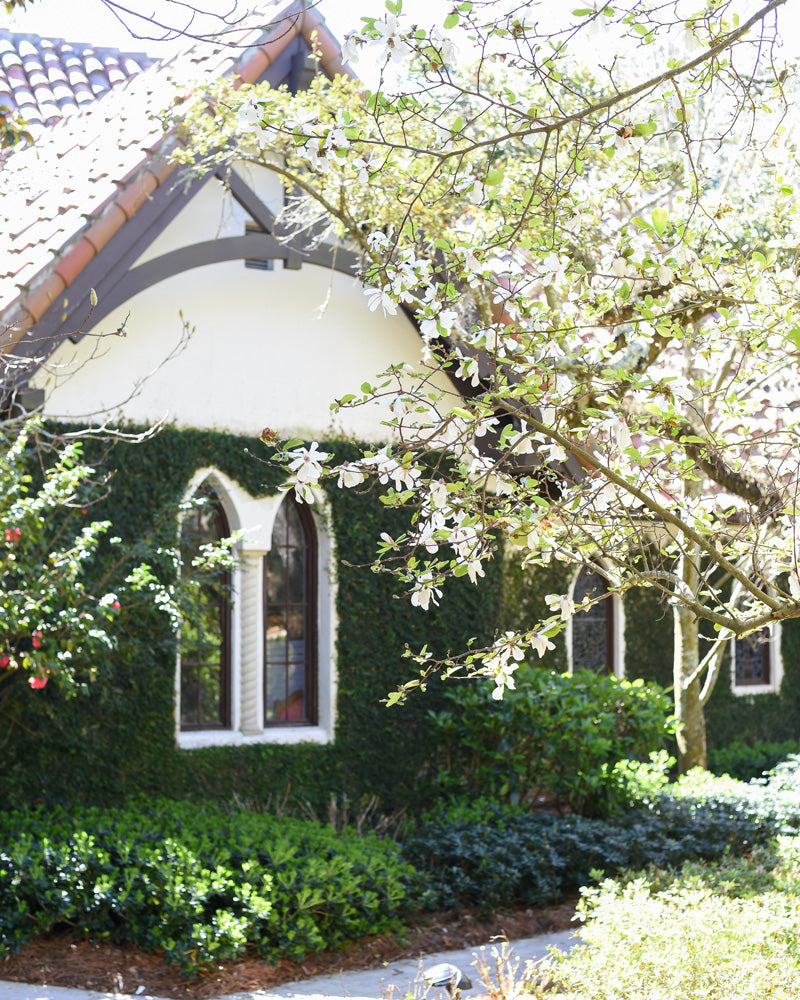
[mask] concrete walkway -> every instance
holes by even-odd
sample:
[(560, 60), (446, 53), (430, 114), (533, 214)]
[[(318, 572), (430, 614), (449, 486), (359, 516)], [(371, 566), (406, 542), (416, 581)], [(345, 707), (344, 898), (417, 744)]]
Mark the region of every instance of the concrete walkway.
[[(475, 948), (424, 956), (417, 960), (405, 960), (388, 963), (374, 969), (352, 971), (285, 984), (269, 991), (253, 991), (227, 995), (219, 1000), (313, 1000), (403, 1000), (407, 996), (422, 997), (426, 990), (420, 974), (422, 968), (445, 962), (456, 965), (473, 980), (473, 994), (480, 992), (478, 975), (473, 964), (481, 949)], [(80, 989), (30, 985), (0, 980), (0, 1000), (115, 1000), (131, 994), (106, 993)], [(521, 967), (527, 961), (545, 957), (551, 945), (566, 951), (574, 941), (574, 932), (561, 932), (511, 942), (511, 950), (521, 961)], [(160, 1000), (147, 992), (147, 984), (143, 983), (138, 994), (143, 1000)], [(484, 947), (488, 964), (493, 968), (492, 945)], [(469, 1000), (470, 992), (465, 992), (465, 1000)], [(437, 990), (430, 990), (431, 995), (438, 994)]]

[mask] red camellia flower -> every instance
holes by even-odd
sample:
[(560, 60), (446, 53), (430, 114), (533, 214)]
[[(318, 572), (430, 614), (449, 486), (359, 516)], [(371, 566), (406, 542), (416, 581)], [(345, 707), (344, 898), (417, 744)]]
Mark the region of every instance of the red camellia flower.
[(42, 645), (42, 631), (35, 631), (32, 636), (32, 643), (33, 647), (39, 649)]
[(6, 655), (0, 658), (0, 669), (7, 667), (10, 663), (10, 657)]
[(121, 606), (120, 602), (118, 600), (114, 600), (111, 605), (114, 610), (119, 610)]
[(6, 541), (13, 543), (19, 540), (21, 536), (21, 529), (17, 527), (13, 528), (4, 528), (4, 536)]
[(40, 675), (38, 676), (34, 675), (29, 678), (29, 684), (32, 689), (41, 689), (45, 687), (48, 681), (48, 677)]

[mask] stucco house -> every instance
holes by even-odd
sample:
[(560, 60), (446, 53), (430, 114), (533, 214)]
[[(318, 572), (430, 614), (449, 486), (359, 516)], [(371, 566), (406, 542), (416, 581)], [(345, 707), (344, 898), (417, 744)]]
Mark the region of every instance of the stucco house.
[[(260, 430), (326, 442), (384, 441), (380, 412), (364, 408), (331, 418), (329, 403), (395, 361), (420, 357), (418, 332), (405, 314), (383, 317), (369, 311), (352, 254), (324, 246), (311, 249), (282, 241), (275, 228), (284, 193), (276, 178), (249, 166), (187, 182), (167, 159), (172, 138), (159, 117), (186, 86), (223, 75), (300, 89), (314, 71), (346, 72), (338, 44), (313, 6), (294, 0), (274, 26), (254, 24), (223, 44), (199, 43), (166, 60), (0, 31), (0, 102), (28, 119), (34, 141), (5, 150), (0, 175), (0, 329), (7, 359), (5, 405), (40, 409), (53, 421), (166, 427), (147, 443), (115, 448), (109, 508), (134, 535), (161, 506), (204, 493), (212, 503), (183, 526), (187, 546), (246, 528), (229, 599), (208, 604), (208, 618), (185, 626), (180, 644), (156, 618), (129, 624), (108, 680), (86, 699), (62, 705), (50, 690), (31, 709), (27, 737), (15, 741), (3, 779), (10, 794), (107, 798), (130, 790), (251, 795), (262, 800), (292, 791), (320, 802), (333, 790), (400, 802), (436, 770), (436, 750), (425, 718), (437, 694), (388, 713), (379, 700), (402, 678), (402, 645), (437, 641), (452, 649), (495, 628), (502, 580), (479, 590), (459, 580), (440, 609), (426, 615), (396, 599), (389, 584), (362, 570), (386, 515), (370, 498), (337, 497), (311, 508), (278, 491), (276, 473), (257, 461)], [(552, 660), (554, 667), (586, 666), (669, 681), (670, 617), (643, 600), (608, 600), (574, 626)], [(780, 647), (772, 648), (751, 679), (734, 673), (720, 710), (726, 719), (775, 732), (775, 720), (795, 717), (782, 692)], [(553, 582), (508, 579), (506, 614), (511, 620), (557, 585)], [(590, 588), (585, 573), (558, 587)]]

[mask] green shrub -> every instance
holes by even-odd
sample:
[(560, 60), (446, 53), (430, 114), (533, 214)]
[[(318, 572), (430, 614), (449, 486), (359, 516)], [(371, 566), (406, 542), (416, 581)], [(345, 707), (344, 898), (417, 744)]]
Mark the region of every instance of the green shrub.
[(768, 840), (778, 828), (772, 818), (709, 799), (674, 798), (667, 794), (659, 796), (649, 808), (639, 808), (614, 819), (534, 814), (527, 808), (484, 800), (456, 803), (426, 817), (403, 845), (404, 855), (415, 867), (426, 872), (429, 892), (427, 905), (451, 907), (469, 905), (487, 912), (508, 905), (537, 905), (563, 896), (594, 880), (592, 872), (614, 873), (642, 868), (650, 863), (670, 869), (689, 859), (714, 859), (729, 851), (742, 852)]
[(445, 791), (468, 791), (512, 802), (542, 796), (583, 815), (606, 815), (623, 807), (626, 802), (626, 783), (614, 767), (620, 760), (643, 759), (658, 749), (673, 729), (668, 696), (659, 686), (638, 680), (631, 682), (586, 671), (563, 675), (539, 668), (522, 667), (517, 674), (518, 686), (498, 702), (491, 698), (491, 684), (453, 684), (446, 694), (450, 707), (431, 716), (445, 744), (446, 757), (439, 779)]
[(417, 876), (393, 843), (350, 831), (340, 833), (318, 822), (284, 819), (211, 805), (161, 800), (124, 809), (30, 810), (0, 814), (0, 955), (17, 949), (33, 935), (68, 921), (93, 937), (132, 942), (148, 950), (163, 949), (165, 957), (190, 973), (207, 964), (239, 955), (249, 942), (270, 962), (284, 956), (297, 960), (314, 951), (388, 928), (409, 908)]
[[(800, 840), (785, 837), (743, 859), (725, 858), (717, 864), (691, 864), (676, 874), (653, 871), (617, 882), (607, 881), (585, 893), (583, 908), (586, 923), (581, 933), (583, 943), (557, 962), (551, 974), (558, 982), (561, 997), (585, 1000), (652, 1000), (653, 996), (677, 1000), (715, 1000), (795, 997), (800, 976), (800, 952), (796, 946), (800, 929)], [(546, 995), (541, 985), (532, 986), (533, 996)]]
[(756, 741), (747, 742), (734, 742), (727, 746), (709, 751), (708, 758), (709, 771), (718, 775), (727, 775), (744, 781), (760, 777), (789, 755), (800, 752), (800, 740), (791, 740), (779, 742)]
[(716, 776), (696, 768), (680, 778), (668, 791), (672, 800), (713, 806), (718, 811), (741, 816), (756, 825), (769, 825), (775, 832), (792, 833), (800, 829), (800, 757), (792, 756), (761, 778), (746, 783), (727, 776)]

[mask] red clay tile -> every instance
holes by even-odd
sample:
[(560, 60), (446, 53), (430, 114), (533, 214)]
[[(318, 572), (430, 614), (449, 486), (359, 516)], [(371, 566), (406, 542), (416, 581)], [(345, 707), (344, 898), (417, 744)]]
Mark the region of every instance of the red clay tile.
[(70, 285), (83, 269), (95, 255), (95, 250), (89, 241), (83, 237), (73, 249), (59, 259), (55, 266), (54, 270), (62, 279), (65, 287)]
[(102, 215), (86, 232), (86, 237), (98, 253), (119, 230), (129, 218), (119, 204), (113, 203)]

